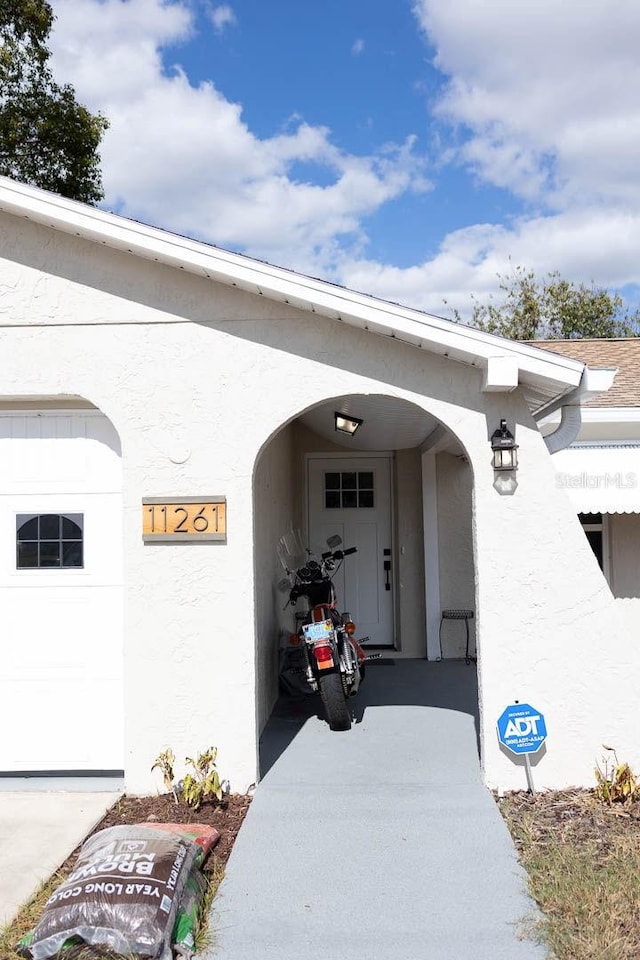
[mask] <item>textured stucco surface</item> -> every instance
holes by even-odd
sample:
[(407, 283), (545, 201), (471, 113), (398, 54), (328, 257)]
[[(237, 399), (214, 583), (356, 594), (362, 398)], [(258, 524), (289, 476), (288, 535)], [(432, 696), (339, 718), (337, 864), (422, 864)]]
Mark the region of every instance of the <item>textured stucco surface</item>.
[(424, 557), (422, 523), (422, 489), (421, 458), (418, 449), (398, 450), (395, 461), (396, 521), (396, 543), (397, 553), (394, 559), (398, 575), (397, 582), (398, 589), (397, 602), (398, 633), (400, 653), (408, 657), (424, 657), (426, 652), (424, 569)]
[(257, 714), (258, 733), (263, 729), (278, 695), (278, 654), (280, 633), (289, 621), (283, 609), (288, 595), (277, 592), (277, 584), (285, 575), (277, 556), (278, 539), (288, 530), (297, 525), (294, 517), (292, 428), (288, 425), (268, 443), (257, 462), (254, 481), (254, 519), (256, 622)]
[[(265, 660), (256, 660), (256, 604), (266, 604), (266, 582), (256, 591), (254, 567), (255, 512), (275, 493), (260, 485), (254, 502), (254, 465), (265, 444), (284, 425), (315, 404), (351, 393), (387, 394), (422, 406), (457, 435), (469, 459), (473, 486), (473, 524), (481, 737), (485, 775), (489, 785), (522, 786), (524, 774), (498, 747), (494, 722), (513, 699), (530, 702), (546, 713), (549, 736), (546, 754), (537, 758), (536, 783), (539, 787), (591, 782), (593, 761), (602, 742), (612, 742), (630, 763), (640, 763), (634, 708), (640, 677), (640, 658), (625, 616), (605, 584), (565, 492), (556, 488), (553, 463), (518, 391), (511, 394), (482, 394), (480, 371), (398, 342), (324, 319), (13, 218), (1, 218), (0, 349), (12, 359), (0, 370), (0, 399), (83, 396), (110, 417), (122, 442), (124, 503), (126, 780), (129, 791), (147, 791), (156, 783), (149, 769), (159, 750), (169, 743), (180, 758), (215, 742), (220, 747), (219, 769), (239, 791), (255, 780), (258, 718), (266, 712), (270, 694), (257, 692)], [(226, 494), (228, 505), (227, 544), (142, 544), (140, 508), (142, 496)], [(519, 448), (518, 488), (511, 497), (494, 490), (488, 439), (502, 416), (515, 426)], [(277, 501), (277, 525), (289, 513), (289, 492)], [(272, 464), (266, 471), (276, 481), (278, 469)]]
[[(469, 465), (460, 458), (447, 453), (440, 453), (436, 458), (440, 584), (441, 609), (465, 609), (475, 611), (475, 584), (472, 519), (472, 473)], [(458, 658), (466, 655), (466, 632), (463, 620), (445, 620), (441, 627), (442, 654), (444, 658)], [(470, 653), (475, 651), (475, 617), (469, 621)]]

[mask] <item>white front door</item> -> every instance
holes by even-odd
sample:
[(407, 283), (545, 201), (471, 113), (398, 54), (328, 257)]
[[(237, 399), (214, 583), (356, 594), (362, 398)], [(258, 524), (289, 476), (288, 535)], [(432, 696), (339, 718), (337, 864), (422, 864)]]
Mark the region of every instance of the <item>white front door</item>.
[(341, 537), (345, 548), (356, 546), (357, 554), (347, 557), (334, 578), (340, 610), (350, 612), (357, 626), (357, 637), (369, 636), (372, 646), (394, 646), (394, 601), (391, 511), (391, 457), (339, 457), (310, 458), (308, 462), (308, 521), (309, 545), (316, 553), (326, 549), (326, 538), (336, 534)]

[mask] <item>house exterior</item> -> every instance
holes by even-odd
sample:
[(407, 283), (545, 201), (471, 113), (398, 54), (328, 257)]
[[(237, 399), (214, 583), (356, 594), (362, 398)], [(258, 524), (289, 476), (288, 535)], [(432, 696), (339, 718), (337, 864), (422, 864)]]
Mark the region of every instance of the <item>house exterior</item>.
[[(616, 378), (610, 390), (587, 401), (580, 410), (579, 421), (574, 424), (575, 439), (567, 447), (552, 456), (558, 472), (558, 483), (566, 489), (577, 511), (614, 597), (636, 601), (640, 596), (640, 339), (615, 339), (609, 340), (552, 341), (542, 344), (545, 349), (581, 360), (587, 364), (617, 368)], [(558, 419), (556, 414), (542, 427), (543, 432), (555, 426)], [(634, 623), (637, 615), (636, 603), (626, 604)]]
[[(359, 551), (338, 587), (361, 630), (395, 657), (459, 658), (465, 651), (459, 622), (441, 620), (443, 608), (471, 608), (478, 675), (481, 759), (486, 783), (495, 788), (522, 787), (524, 774), (497, 742), (496, 719), (515, 699), (545, 712), (550, 738), (535, 760), (537, 787), (589, 783), (604, 741), (632, 763), (640, 763), (640, 746), (634, 736), (640, 656), (635, 645), (638, 593), (622, 598), (612, 594), (586, 537), (570, 490), (558, 482), (557, 458), (570, 453), (575, 409), (610, 390), (615, 366), (510, 341), (142, 225), (0, 178), (0, 452), (0, 582), (4, 599), (3, 670), (0, 676), (0, 772), (122, 772), (128, 792), (149, 793), (157, 784), (150, 765), (166, 745), (183, 757), (216, 743), (221, 773), (240, 791), (258, 778), (258, 739), (277, 696), (277, 647), (288, 620), (275, 586), (281, 576), (275, 551), (280, 535), (295, 526), (314, 544), (336, 531)], [(493, 469), (490, 439), (503, 418), (516, 438), (520, 466), (506, 478)], [(336, 411), (364, 421), (353, 438), (335, 432)]]

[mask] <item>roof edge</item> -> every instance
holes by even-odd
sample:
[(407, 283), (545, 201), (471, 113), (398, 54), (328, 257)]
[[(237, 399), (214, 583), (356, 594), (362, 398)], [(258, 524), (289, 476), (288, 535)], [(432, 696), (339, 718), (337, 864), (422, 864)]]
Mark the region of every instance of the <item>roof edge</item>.
[(170, 266), (314, 313), (407, 343), (485, 369), (489, 358), (509, 356), (517, 359), (521, 379), (525, 382), (543, 382), (561, 395), (580, 384), (586, 363), (524, 343), (509, 340), (430, 314), (389, 302), (235, 253), (126, 218), (4, 177), (0, 177), (0, 210), (54, 229), (150, 260)]

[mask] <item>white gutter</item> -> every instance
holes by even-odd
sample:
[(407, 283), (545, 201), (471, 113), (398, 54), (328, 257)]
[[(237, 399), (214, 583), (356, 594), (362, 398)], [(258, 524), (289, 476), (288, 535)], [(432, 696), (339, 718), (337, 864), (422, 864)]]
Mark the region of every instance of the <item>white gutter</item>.
[(582, 404), (598, 394), (608, 391), (612, 385), (618, 368), (607, 368), (593, 369), (585, 367), (580, 385), (574, 391), (563, 398), (558, 398), (533, 417), (538, 421), (561, 408), (560, 424), (553, 432), (544, 438), (546, 446), (552, 454), (568, 447), (578, 436), (582, 422)]

